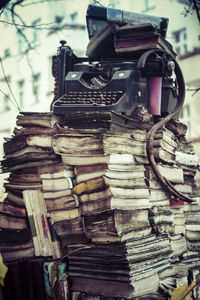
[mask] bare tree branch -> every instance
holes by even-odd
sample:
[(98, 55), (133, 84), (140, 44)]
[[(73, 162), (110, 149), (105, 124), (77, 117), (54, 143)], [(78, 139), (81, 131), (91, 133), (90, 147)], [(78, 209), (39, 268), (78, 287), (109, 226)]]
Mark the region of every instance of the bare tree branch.
[(200, 23), (200, 3), (197, 2), (199, 1), (193, 0), (194, 7), (196, 11), (197, 17), (199, 21), (199, 25)]
[(46, 28), (42, 26), (49, 26), (55, 24), (56, 24), (56, 22), (46, 23), (37, 24), (33, 25), (20, 24), (6, 21), (4, 20), (0, 20), (0, 23), (2, 23), (15, 26), (22, 27), (29, 29), (40, 30), (49, 30), (52, 28), (50, 27), (46, 27)]
[(0, 3), (0, 10), (4, 8), (11, 0), (1, 0)]
[(7, 96), (15, 107), (20, 111), (20, 108), (16, 99), (13, 93), (9, 82), (4, 69), (2, 58), (0, 56), (0, 63), (2, 70), (5, 81), (7, 85), (14, 100), (14, 103), (11, 98), (1, 90), (2, 93)]

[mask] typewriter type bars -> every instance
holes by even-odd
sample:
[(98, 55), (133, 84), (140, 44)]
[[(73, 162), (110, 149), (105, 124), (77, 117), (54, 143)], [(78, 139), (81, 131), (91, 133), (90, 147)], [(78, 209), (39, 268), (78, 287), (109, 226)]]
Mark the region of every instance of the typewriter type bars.
[(65, 81), (65, 94), (58, 99), (54, 104), (54, 112), (58, 114), (63, 114), (69, 111), (112, 111), (125, 112), (133, 106), (133, 102), (139, 104), (146, 103), (147, 92), (146, 87), (146, 78), (144, 82), (138, 81), (138, 77), (141, 77), (137, 70), (128, 70), (122, 70), (114, 71), (112, 76), (108, 79), (100, 74), (84, 72), (85, 71), (68, 72)]

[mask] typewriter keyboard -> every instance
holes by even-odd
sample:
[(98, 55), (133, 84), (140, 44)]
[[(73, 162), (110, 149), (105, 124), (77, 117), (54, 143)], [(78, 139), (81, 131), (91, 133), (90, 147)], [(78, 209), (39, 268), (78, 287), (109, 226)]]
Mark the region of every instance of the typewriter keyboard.
[(119, 90), (120, 91), (70, 91), (66, 94), (62, 96), (59, 100), (56, 101), (56, 105), (60, 106), (71, 105), (89, 105), (94, 106), (99, 105), (103, 106), (107, 105), (111, 105), (117, 103), (118, 101), (122, 96), (124, 92)]

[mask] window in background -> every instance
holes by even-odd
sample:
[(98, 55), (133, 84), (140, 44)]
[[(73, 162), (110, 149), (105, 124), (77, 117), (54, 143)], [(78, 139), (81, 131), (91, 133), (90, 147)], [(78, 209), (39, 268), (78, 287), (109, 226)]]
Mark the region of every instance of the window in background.
[(144, 0), (144, 4), (143, 13), (145, 13), (149, 11), (154, 9), (155, 7), (155, 0)]
[(23, 34), (24, 29), (22, 28), (20, 28), (21, 35), (20, 33), (17, 34), (18, 42), (18, 48), (19, 54), (24, 54), (26, 52), (27, 44), (24, 37), (24, 32)]
[(1, 96), (2, 101), (0, 101), (0, 112), (5, 112), (10, 110), (11, 108), (10, 91), (8, 85), (10, 85), (11, 78), (12, 77), (8, 76), (5, 78), (0, 79), (1, 90), (2, 90)]
[(187, 36), (187, 32), (186, 28), (182, 28), (182, 29), (172, 32), (173, 36), (173, 40), (174, 40), (173, 44), (175, 52), (180, 56), (186, 54), (188, 50), (187, 43), (188, 43)]
[(64, 16), (57, 15), (53, 18), (55, 19), (55, 23), (60, 24), (61, 24), (64, 19)]
[(25, 81), (22, 79), (23, 80), (19, 80), (17, 83), (18, 89), (19, 105), (20, 109), (23, 109), (24, 107), (24, 85)]
[(71, 23), (77, 23), (78, 13), (78, 11), (74, 11), (74, 12), (70, 14), (70, 19)]
[(10, 110), (10, 95), (6, 94), (5, 94), (3, 98), (3, 104), (4, 102), (3, 106), (4, 104), (3, 111), (5, 112)]
[(11, 54), (10, 48), (6, 48), (4, 51), (3, 58), (6, 59), (4, 58), (8, 58), (12, 55)]
[[(39, 46), (40, 42), (39, 44), (40, 38), (39, 40), (40, 34), (40, 30), (36, 29), (33, 29), (32, 34), (32, 39), (31, 43), (32, 47), (35, 47)], [(41, 22), (41, 18), (38, 18), (34, 20), (34, 22), (33, 20), (31, 24), (32, 26), (37, 28), (37, 27)]]
[(40, 78), (41, 74), (39, 73), (35, 74), (33, 74), (32, 77), (33, 82), (32, 85), (33, 90), (34, 102), (35, 104), (39, 103), (40, 99), (39, 98), (39, 94), (40, 82)]

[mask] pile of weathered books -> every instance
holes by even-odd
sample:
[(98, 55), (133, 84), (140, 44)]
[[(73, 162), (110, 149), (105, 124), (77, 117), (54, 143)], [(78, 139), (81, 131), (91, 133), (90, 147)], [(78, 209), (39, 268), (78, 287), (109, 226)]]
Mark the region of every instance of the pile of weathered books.
[[(14, 131), (14, 136), (4, 143), (5, 157), (2, 163), (2, 170), (10, 173), (5, 186), (7, 195), (1, 206), (1, 214), (7, 221), (12, 211), (13, 226), (9, 229), (1, 217), (0, 228), (16, 232), (25, 229), (29, 236), (21, 242), (0, 240), (0, 250), (6, 260), (15, 260), (24, 257), (20, 252), (27, 242), (32, 246), (26, 257), (40, 256), (53, 258), (66, 257), (69, 263), (67, 271), (70, 281), (71, 298), (82, 292), (97, 297), (130, 298), (146, 296), (164, 300), (165, 294), (169, 296), (176, 287), (187, 283), (189, 272), (200, 263), (199, 218), (200, 213), (199, 194), (195, 176), (198, 168), (198, 159), (194, 154), (191, 144), (185, 138), (186, 128), (184, 124), (174, 120), (157, 132), (154, 141), (154, 156), (160, 173), (181, 193), (193, 198), (194, 202), (190, 204), (175, 198), (162, 185), (154, 174), (147, 157), (146, 146), (147, 134), (154, 123), (151, 116), (144, 107), (138, 105), (131, 118), (115, 112), (83, 113), (71, 113), (62, 119), (50, 113), (21, 113), (16, 121), (18, 126)], [(14, 226), (20, 220), (24, 225), (19, 228)]]

